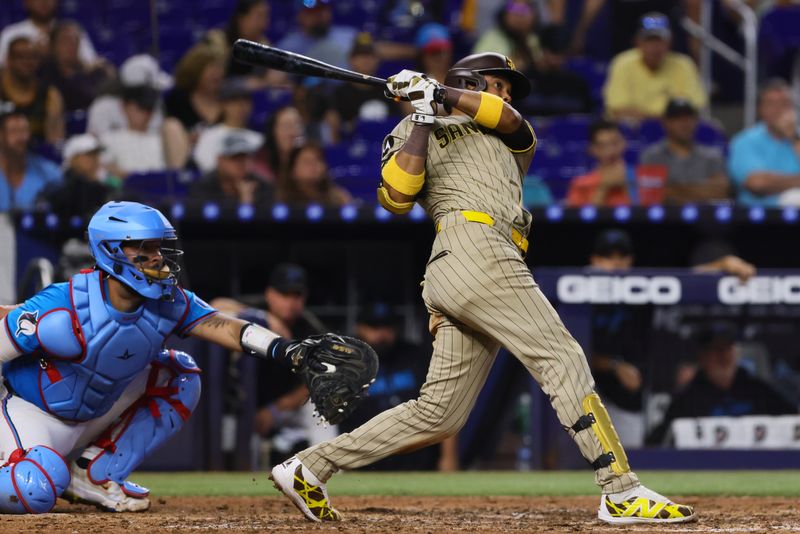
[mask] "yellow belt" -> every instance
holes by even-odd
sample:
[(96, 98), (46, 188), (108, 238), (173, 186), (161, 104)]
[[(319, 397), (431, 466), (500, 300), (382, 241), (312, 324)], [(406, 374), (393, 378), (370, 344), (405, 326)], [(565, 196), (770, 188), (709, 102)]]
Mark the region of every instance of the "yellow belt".
[[(482, 212), (466, 210), (462, 210), (461, 213), (467, 221), (480, 223), (490, 226), (494, 226), (494, 220), (492, 216), (486, 213)], [(512, 228), (511, 233), (512, 240), (517, 247), (522, 251), (523, 255), (527, 253), (529, 245), (527, 238), (523, 236), (521, 232), (514, 228)], [(441, 229), (441, 223), (437, 227), (437, 234)]]

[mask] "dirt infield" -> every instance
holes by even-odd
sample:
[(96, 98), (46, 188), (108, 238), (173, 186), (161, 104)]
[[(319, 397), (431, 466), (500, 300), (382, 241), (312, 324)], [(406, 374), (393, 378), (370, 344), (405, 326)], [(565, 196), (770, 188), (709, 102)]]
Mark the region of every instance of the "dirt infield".
[(593, 497), (472, 497), (468, 498), (374, 497), (341, 497), (334, 500), (346, 519), (338, 524), (314, 524), (303, 519), (292, 505), (279, 496), (261, 497), (182, 497), (156, 498), (150, 511), (138, 514), (100, 514), (90, 507), (69, 505), (61, 500), (53, 513), (39, 516), (5, 516), (0, 519), (0, 533), (84, 533), (101, 534), (143, 532), (151, 533), (212, 531), (247, 532), (266, 530), (273, 532), (325, 532), (371, 534), (470, 532), (531, 532), (535, 533), (578, 532), (602, 533), (609, 532), (800, 532), (800, 511), (794, 498), (687, 498), (685, 502), (696, 504), (700, 512), (699, 522), (665, 528), (643, 526), (609, 527), (596, 520), (597, 499)]

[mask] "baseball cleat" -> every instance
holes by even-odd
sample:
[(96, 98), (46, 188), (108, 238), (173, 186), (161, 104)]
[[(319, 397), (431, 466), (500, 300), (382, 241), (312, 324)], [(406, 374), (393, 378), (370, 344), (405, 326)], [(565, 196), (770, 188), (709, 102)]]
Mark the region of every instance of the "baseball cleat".
[(317, 479), (295, 456), (274, 467), (268, 478), (273, 481), (274, 486), (291, 500), (300, 511), (310, 520), (318, 522), (327, 521), (341, 521), (341, 514), (331, 506), (328, 494), (324, 484)]
[(74, 461), (71, 466), (71, 483), (64, 492), (62, 497), (74, 503), (91, 504), (104, 511), (111, 512), (143, 512), (150, 508), (149, 490), (131, 482), (126, 482), (122, 485), (112, 481), (108, 481), (102, 484), (95, 484), (88, 478), (87, 470), (79, 467)]
[(602, 495), (597, 517), (602, 521), (614, 524), (650, 523), (678, 523), (694, 521), (696, 517), (693, 507), (674, 503), (665, 497), (643, 486), (640, 485), (625, 492), (613, 494)]

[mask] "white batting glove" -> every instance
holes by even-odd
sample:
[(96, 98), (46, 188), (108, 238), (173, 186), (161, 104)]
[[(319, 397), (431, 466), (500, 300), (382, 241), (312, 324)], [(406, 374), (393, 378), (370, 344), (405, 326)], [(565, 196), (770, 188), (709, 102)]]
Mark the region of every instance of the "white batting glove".
[(411, 85), (416, 83), (423, 79), (427, 79), (427, 75), (419, 72), (404, 69), (399, 73), (388, 78), (386, 85), (387, 91), (392, 95), (404, 99), (408, 99), (408, 90)]
[(415, 111), (411, 116), (411, 121), (417, 123), (432, 124), (439, 108), (436, 99), (436, 93), (441, 87), (436, 81), (426, 78), (408, 87), (408, 97)]

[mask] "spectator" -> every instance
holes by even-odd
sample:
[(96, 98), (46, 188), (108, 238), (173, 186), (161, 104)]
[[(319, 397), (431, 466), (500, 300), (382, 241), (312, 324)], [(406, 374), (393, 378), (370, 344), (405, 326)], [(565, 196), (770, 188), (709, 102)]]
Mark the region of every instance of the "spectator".
[(793, 196), (792, 189), (800, 188), (800, 141), (798, 137), (798, 121), (788, 84), (780, 79), (767, 80), (760, 90), (758, 101), (758, 111), (760, 122), (736, 135), (731, 141), (728, 164), (728, 172), (737, 190), (737, 202), (746, 205), (778, 206), (782, 195)]
[(253, 106), (252, 92), (243, 78), (229, 78), (223, 84), (220, 95), (222, 106), (222, 119), (220, 123), (203, 130), (199, 137), (193, 153), (193, 159), (199, 170), (204, 173), (212, 172), (217, 163), (217, 155), (223, 139), (231, 132), (237, 131), (250, 137), (253, 144), (258, 147), (262, 146), (264, 138), (261, 133), (247, 129), (252, 112)]
[(739, 355), (736, 345), (737, 333), (735, 326), (725, 323), (712, 323), (701, 330), (697, 335), (698, 353), (697, 371), (694, 377), (685, 389), (674, 396), (663, 421), (648, 437), (648, 443), (659, 444), (663, 442), (673, 421), (678, 418), (688, 417), (766, 415), (798, 414), (797, 407), (786, 400), (770, 386), (738, 365)]
[(3, 107), (0, 111), (0, 212), (15, 210), (28, 210), (33, 208), (38, 194), (49, 184), (61, 181), (61, 172), (55, 164), (28, 151), (31, 134), (30, 124), (26, 114), (14, 109), (13, 105), (0, 103)]
[(626, 142), (618, 125), (612, 122), (601, 120), (596, 122), (590, 127), (589, 152), (597, 161), (597, 167), (590, 173), (572, 179), (567, 195), (566, 202), (568, 206), (596, 205), (601, 206), (612, 206), (637, 204), (637, 189), (634, 169), (625, 163), (624, 156)]
[(94, 100), (88, 110), (87, 117), (87, 131), (98, 137), (112, 130), (125, 129), (129, 127), (123, 108), (122, 93), (127, 89), (149, 87), (159, 93), (159, 101), (148, 126), (148, 132), (160, 133), (163, 123), (163, 106), (160, 96), (162, 92), (172, 88), (173, 80), (171, 76), (161, 70), (155, 58), (146, 54), (132, 56), (124, 61), (119, 70), (119, 84), (106, 94), (101, 95)]
[(217, 150), (217, 155), (216, 169), (192, 185), (189, 192), (189, 199), (196, 201), (210, 201), (243, 204), (265, 207), (272, 202), (273, 192), (270, 185), (261, 180), (250, 171), (252, 164), (252, 154), (258, 149), (259, 145), (247, 131), (233, 130), (221, 141), (221, 145)]
[[(58, 0), (23, 0), (23, 6), (29, 14), (29, 18), (17, 23), (7, 26), (0, 34), (0, 66), (5, 64), (11, 41), (20, 36), (26, 36), (30, 38), (42, 54), (47, 50), (50, 34), (56, 23), (56, 16), (58, 5)], [(91, 65), (99, 59), (86, 32), (80, 32), (79, 57), (84, 64)]]
[(330, 0), (295, 0), (298, 7), (297, 22), (300, 28), (290, 32), (277, 44), (279, 48), (302, 54), (339, 67), (346, 67), (349, 48), (354, 39), (357, 32), (354, 28), (332, 25), (332, 11), (329, 4)]
[(698, 123), (698, 111), (689, 101), (681, 99), (671, 99), (666, 108), (662, 120), (666, 136), (664, 140), (649, 147), (642, 153), (641, 164), (663, 166), (667, 169), (666, 198), (667, 203), (681, 204), (691, 202), (703, 202), (726, 199), (730, 194), (722, 155), (714, 148), (697, 145), (694, 138)]
[(660, 13), (650, 13), (642, 17), (636, 37), (636, 47), (617, 55), (610, 64), (607, 82), (604, 88), (605, 108), (612, 119), (636, 122), (648, 117), (661, 117), (670, 98), (684, 98), (698, 109), (704, 109), (707, 103), (707, 97), (694, 63), (688, 56), (670, 51), (672, 35), (667, 17)]
[(279, 176), (276, 189), (276, 196), (279, 201), (296, 206), (305, 206), (313, 203), (325, 206), (341, 206), (350, 202), (352, 198), (348, 191), (334, 184), (329, 174), (324, 152), (321, 146), (313, 142), (308, 142), (293, 149), (289, 157), (288, 173)]
[(270, 4), (265, 0), (238, 0), (230, 19), (224, 29), (213, 29), (206, 34), (205, 42), (220, 51), (226, 56), (225, 71), (225, 77), (244, 78), (252, 89), (258, 89), (271, 86), (291, 87), (288, 76), (283, 72), (240, 62), (233, 59), (230, 52), (234, 42), (239, 39), (245, 39), (263, 44), (270, 44), (266, 35), (270, 20)]
[(699, 242), (694, 248), (690, 256), (690, 264), (695, 272), (702, 273), (723, 273), (736, 276), (744, 283), (757, 274), (757, 270), (755, 266), (736, 255), (735, 249), (726, 241), (717, 239), (709, 239)]
[[(638, 333), (651, 328), (651, 309), (647, 307), (619, 305), (592, 305), (592, 338), (590, 366), (598, 388), (606, 402), (624, 445), (633, 447), (643, 445), (644, 428), (641, 416), (643, 379), (647, 357), (646, 338)], [(632, 268), (634, 259), (632, 241), (625, 231), (611, 228), (598, 235), (593, 248), (589, 265), (592, 270), (604, 272), (625, 272)]]
[(514, 105), (520, 112), (537, 116), (547, 116), (580, 113), (592, 113), (593, 103), (590, 87), (584, 78), (564, 68), (567, 40), (565, 30), (559, 26), (547, 26), (540, 32), (541, 48), (541, 57), (529, 75), (533, 90), (530, 96)]
[(294, 106), (286, 106), (275, 111), (265, 124), (264, 134), (265, 142), (257, 157), (257, 165), (259, 172), (269, 181), (276, 182), (278, 176), (289, 171), (289, 157), (293, 149), (305, 141), (305, 125), (299, 111)]
[(178, 64), (175, 71), (175, 87), (165, 100), (165, 104), (167, 117), (164, 122), (163, 131), (166, 160), (170, 168), (184, 168), (201, 131), (207, 126), (216, 123), (221, 118), (222, 108), (220, 97), (220, 90), (224, 72), (224, 57), (221, 53), (206, 45), (201, 44), (195, 46), (185, 54)]
[[(583, 3), (583, 9), (574, 31), (571, 50), (574, 55), (593, 55), (591, 47), (587, 49), (585, 41), (588, 30), (605, 4), (609, 4), (609, 20), (613, 25), (611, 36), (612, 53), (617, 54), (631, 47), (632, 36), (636, 35), (642, 17), (649, 12), (667, 13), (673, 19), (673, 23), (680, 22), (676, 12), (680, 4), (674, 0), (609, 0), (587, 0)], [(693, 4), (697, 0), (682, 0), (686, 4)], [(686, 13), (697, 22), (697, 15), (692, 17), (693, 13)]]
[(128, 128), (108, 132), (102, 135), (100, 139), (105, 149), (105, 157), (109, 172), (122, 179), (132, 173), (160, 171), (167, 169), (161, 135), (147, 130), (160, 96), (156, 91), (146, 86), (141, 86), (123, 90), (123, 109)]
[(92, 64), (87, 64), (82, 61), (79, 54), (79, 43), (83, 31), (80, 25), (74, 21), (67, 20), (58, 22), (54, 27), (50, 39), (50, 49), (48, 58), (43, 66), (41, 76), (46, 85), (51, 85), (58, 89), (64, 100), (64, 109), (68, 111), (83, 110), (87, 109), (97, 95), (99, 90), (110, 79), (114, 77), (114, 70), (108, 62), (98, 61)]
[(492, 52), (499, 53), (508, 57), (513, 61), (517, 69), (527, 74), (532, 70), (540, 58), (541, 52), (538, 38), (535, 32), (538, 17), (535, 5), (531, 0), (509, 0), (496, 12), (496, 23), (494, 27), (486, 32), (479, 38), (474, 47), (473, 53)]
[[(384, 120), (391, 114), (399, 114), (399, 107), (385, 96), (383, 88), (359, 83), (348, 82), (336, 86), (326, 103), (325, 121), (333, 134), (332, 137), (336, 143), (341, 139), (342, 133), (352, 133), (358, 120)], [(379, 60), (376, 54), (373, 40), (369, 33), (363, 32), (357, 35), (350, 52), (350, 68), (354, 71), (368, 75), (375, 75), (379, 64)]]
[[(402, 340), (399, 331), (399, 319), (387, 303), (377, 302), (361, 308), (355, 327), (355, 336), (371, 345), (380, 357), (380, 368), (375, 381), (370, 388), (370, 401), (360, 405), (350, 418), (338, 425), (342, 433), (352, 431), (377, 415), (402, 403), (417, 398), (421, 387), (425, 381), (430, 355), (430, 349)], [(459, 465), (457, 439), (455, 435), (436, 446), (429, 447), (410, 453), (387, 458), (370, 466), (371, 470), (415, 471), (424, 470), (456, 471)]]
[(73, 215), (86, 216), (93, 214), (96, 210), (110, 199), (113, 190), (102, 181), (105, 177), (100, 157), (101, 147), (97, 139), (90, 134), (81, 134), (69, 138), (63, 147), (63, 162), (64, 173), (63, 182), (51, 184), (42, 192), (42, 198), (49, 206), (52, 211), (65, 219)]
[(443, 82), (452, 64), (452, 43), (449, 32), (446, 27), (435, 23), (429, 23), (422, 26), (417, 32), (415, 39), (415, 43), (417, 51), (417, 70), (440, 82)]
[(41, 55), (35, 48), (32, 40), (28, 37), (21, 36), (13, 38), (9, 43), (7, 61), (5, 66), (0, 73), (0, 101), (12, 102), (18, 110), (26, 114), (29, 118), (32, 137), (37, 141), (55, 144), (63, 140), (65, 133), (63, 112), (64, 106), (62, 96), (56, 88), (39, 80), (37, 73), (41, 64)]

